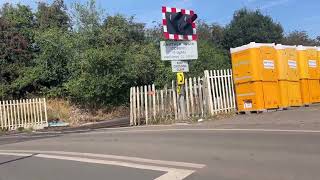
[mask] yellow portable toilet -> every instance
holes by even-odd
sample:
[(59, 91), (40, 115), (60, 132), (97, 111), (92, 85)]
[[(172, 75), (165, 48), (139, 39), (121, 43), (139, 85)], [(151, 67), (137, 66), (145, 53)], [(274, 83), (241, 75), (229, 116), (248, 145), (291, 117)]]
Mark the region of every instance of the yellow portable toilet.
[(287, 46), (279, 44), (278, 43), (275, 47), (276, 51), (276, 63), (278, 71), (278, 81), (279, 89), (280, 105), (279, 103), (280, 108), (285, 108), (295, 106), (301, 106), (302, 104), (301, 93), (299, 79), (299, 73), (298, 69), (297, 60), (296, 46)]
[(301, 92), (302, 100), (304, 105), (308, 105), (312, 103), (315, 103), (320, 102), (320, 84), (319, 80), (320, 78), (319, 67), (318, 52), (316, 47), (304, 46), (298, 46), (297, 48), (297, 52), (299, 71), (300, 80)]
[(239, 47), (230, 49), (232, 59), (232, 63), (233, 75), (235, 85), (237, 102), (238, 112), (249, 111), (262, 111), (268, 109), (275, 109), (279, 107), (279, 95), (277, 78), (277, 68), (275, 63), (276, 55), (275, 44), (273, 43), (266, 44), (262, 43), (258, 43), (252, 42), (252, 43)]

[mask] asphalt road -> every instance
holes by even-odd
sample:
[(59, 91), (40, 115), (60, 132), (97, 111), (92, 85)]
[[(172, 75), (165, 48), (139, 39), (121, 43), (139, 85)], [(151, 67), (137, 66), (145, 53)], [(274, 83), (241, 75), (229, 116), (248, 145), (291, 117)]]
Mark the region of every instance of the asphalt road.
[(23, 135), (0, 137), (0, 180), (106, 180), (124, 180), (175, 179), (240, 180), (265, 180), (274, 180), (278, 179), (285, 180), (314, 180), (320, 178), (320, 131), (307, 131), (301, 130), (295, 131), (274, 130), (270, 129), (266, 130), (208, 129), (196, 126), (182, 126), (178, 127), (164, 126), (163, 127), (108, 129), (89, 132), (69, 134), (45, 134)]

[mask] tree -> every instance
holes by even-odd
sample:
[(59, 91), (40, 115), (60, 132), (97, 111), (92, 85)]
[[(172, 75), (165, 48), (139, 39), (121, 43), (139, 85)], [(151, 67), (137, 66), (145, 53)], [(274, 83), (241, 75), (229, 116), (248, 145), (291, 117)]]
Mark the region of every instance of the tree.
[(223, 41), (224, 37), (224, 27), (221, 26), (217, 24), (208, 24), (204, 21), (199, 20), (197, 24), (197, 31), (199, 38), (199, 40), (207, 41), (212, 43), (216, 46), (222, 46)]
[(72, 5), (73, 23), (77, 32), (82, 31), (94, 31), (98, 28), (100, 28), (103, 16), (103, 10), (99, 9), (96, 5), (96, 1), (94, 0), (89, 0), (85, 3), (87, 4), (75, 3)]
[(118, 14), (114, 16), (108, 16), (105, 20), (103, 25), (104, 31), (104, 38), (109, 45), (123, 43), (125, 46), (125, 44), (138, 43), (142, 43), (145, 39), (144, 26), (146, 26), (142, 23), (138, 23), (134, 22), (134, 17), (126, 18), (123, 16)]
[(70, 21), (70, 17), (68, 15), (66, 5), (64, 4), (64, 0), (54, 0), (52, 4), (50, 5), (47, 4), (43, 2), (39, 2), (38, 6), (38, 10), (36, 14), (37, 22), (38, 25), (40, 29), (55, 28), (60, 28), (66, 30), (71, 27)]
[(34, 15), (30, 7), (25, 5), (17, 4), (16, 6), (6, 3), (1, 9), (1, 20), (0, 24), (1, 28), (0, 37), (1, 50), (0, 54), (0, 69), (2, 89), (0, 93), (0, 97), (13, 98), (19, 98), (24, 96), (28, 90), (22, 87), (20, 83), (24, 77), (23, 75), (27, 70), (28, 68), (33, 66), (34, 50)]
[(290, 33), (283, 39), (282, 43), (288, 45), (298, 45), (313, 46), (320, 45), (319, 42), (319, 40), (310, 38), (306, 31), (294, 31)]
[(282, 26), (278, 23), (274, 22), (270, 16), (263, 15), (259, 10), (252, 11), (245, 9), (240, 9), (242, 10), (236, 11), (231, 22), (226, 27), (224, 35), (224, 47), (227, 49), (240, 46), (251, 42), (268, 43), (280, 43), (283, 37), (283, 30)]
[(192, 77), (200, 76), (204, 76), (203, 75), (204, 70), (225, 69), (230, 68), (230, 59), (229, 59), (227, 51), (220, 48), (215, 45), (211, 42), (205, 41), (200, 41), (198, 42), (199, 54), (199, 59), (191, 61), (190, 66), (190, 72), (188, 75)]

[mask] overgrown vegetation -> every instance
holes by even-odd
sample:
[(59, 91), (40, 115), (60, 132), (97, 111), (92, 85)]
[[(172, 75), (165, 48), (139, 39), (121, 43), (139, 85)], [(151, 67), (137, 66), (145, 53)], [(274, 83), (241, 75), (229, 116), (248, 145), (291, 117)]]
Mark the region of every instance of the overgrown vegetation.
[[(97, 7), (94, 0), (88, 0), (85, 4), (77, 3), (67, 8), (63, 0), (54, 0), (51, 5), (40, 1), (37, 9), (33, 10), (29, 7), (21, 4), (13, 5), (8, 3), (2, 6), (0, 14), (0, 99), (20, 98), (34, 96), (44, 96), (52, 98), (60, 98), (69, 100), (73, 103), (92, 109), (113, 107), (128, 104), (129, 87), (154, 83), (158, 86), (162, 86), (173, 79), (174, 75), (171, 71), (170, 63), (160, 61), (159, 41), (163, 39), (161, 26), (157, 25), (153, 28), (146, 28), (145, 24), (135, 21), (134, 17), (126, 17), (122, 15), (105, 16), (105, 12)], [(319, 45), (320, 38), (312, 39), (304, 32), (294, 32), (285, 37), (282, 26), (270, 17), (262, 14), (259, 10), (254, 11), (243, 9), (235, 12), (232, 22), (224, 27), (214, 24), (209, 24), (200, 20), (198, 24), (199, 42), (199, 59), (191, 62), (191, 69), (190, 76), (200, 76), (205, 69), (218, 69), (230, 67), (229, 48), (252, 42), (272, 42), (292, 44)], [(67, 112), (58, 112), (54, 115), (64, 119), (69, 116)]]

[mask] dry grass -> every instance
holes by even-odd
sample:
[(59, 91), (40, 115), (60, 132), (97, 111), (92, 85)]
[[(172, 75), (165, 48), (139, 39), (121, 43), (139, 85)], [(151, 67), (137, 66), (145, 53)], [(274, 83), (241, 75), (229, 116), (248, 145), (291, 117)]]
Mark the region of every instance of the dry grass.
[(48, 110), (48, 120), (61, 120), (61, 121), (70, 123), (71, 126), (78, 126), (82, 124), (101, 121), (106, 120), (108, 120), (120, 117), (128, 116), (129, 114), (129, 109), (126, 107), (117, 107), (101, 109), (91, 110), (86, 109), (82, 109), (76, 106), (65, 100), (57, 99), (50, 99), (52, 100), (48, 100), (47, 104)]
[(72, 108), (71, 104), (67, 101), (59, 99), (51, 99), (47, 101), (47, 107), (48, 119), (49, 121), (56, 120), (60, 120), (66, 122), (68, 122), (71, 116), (71, 112)]

